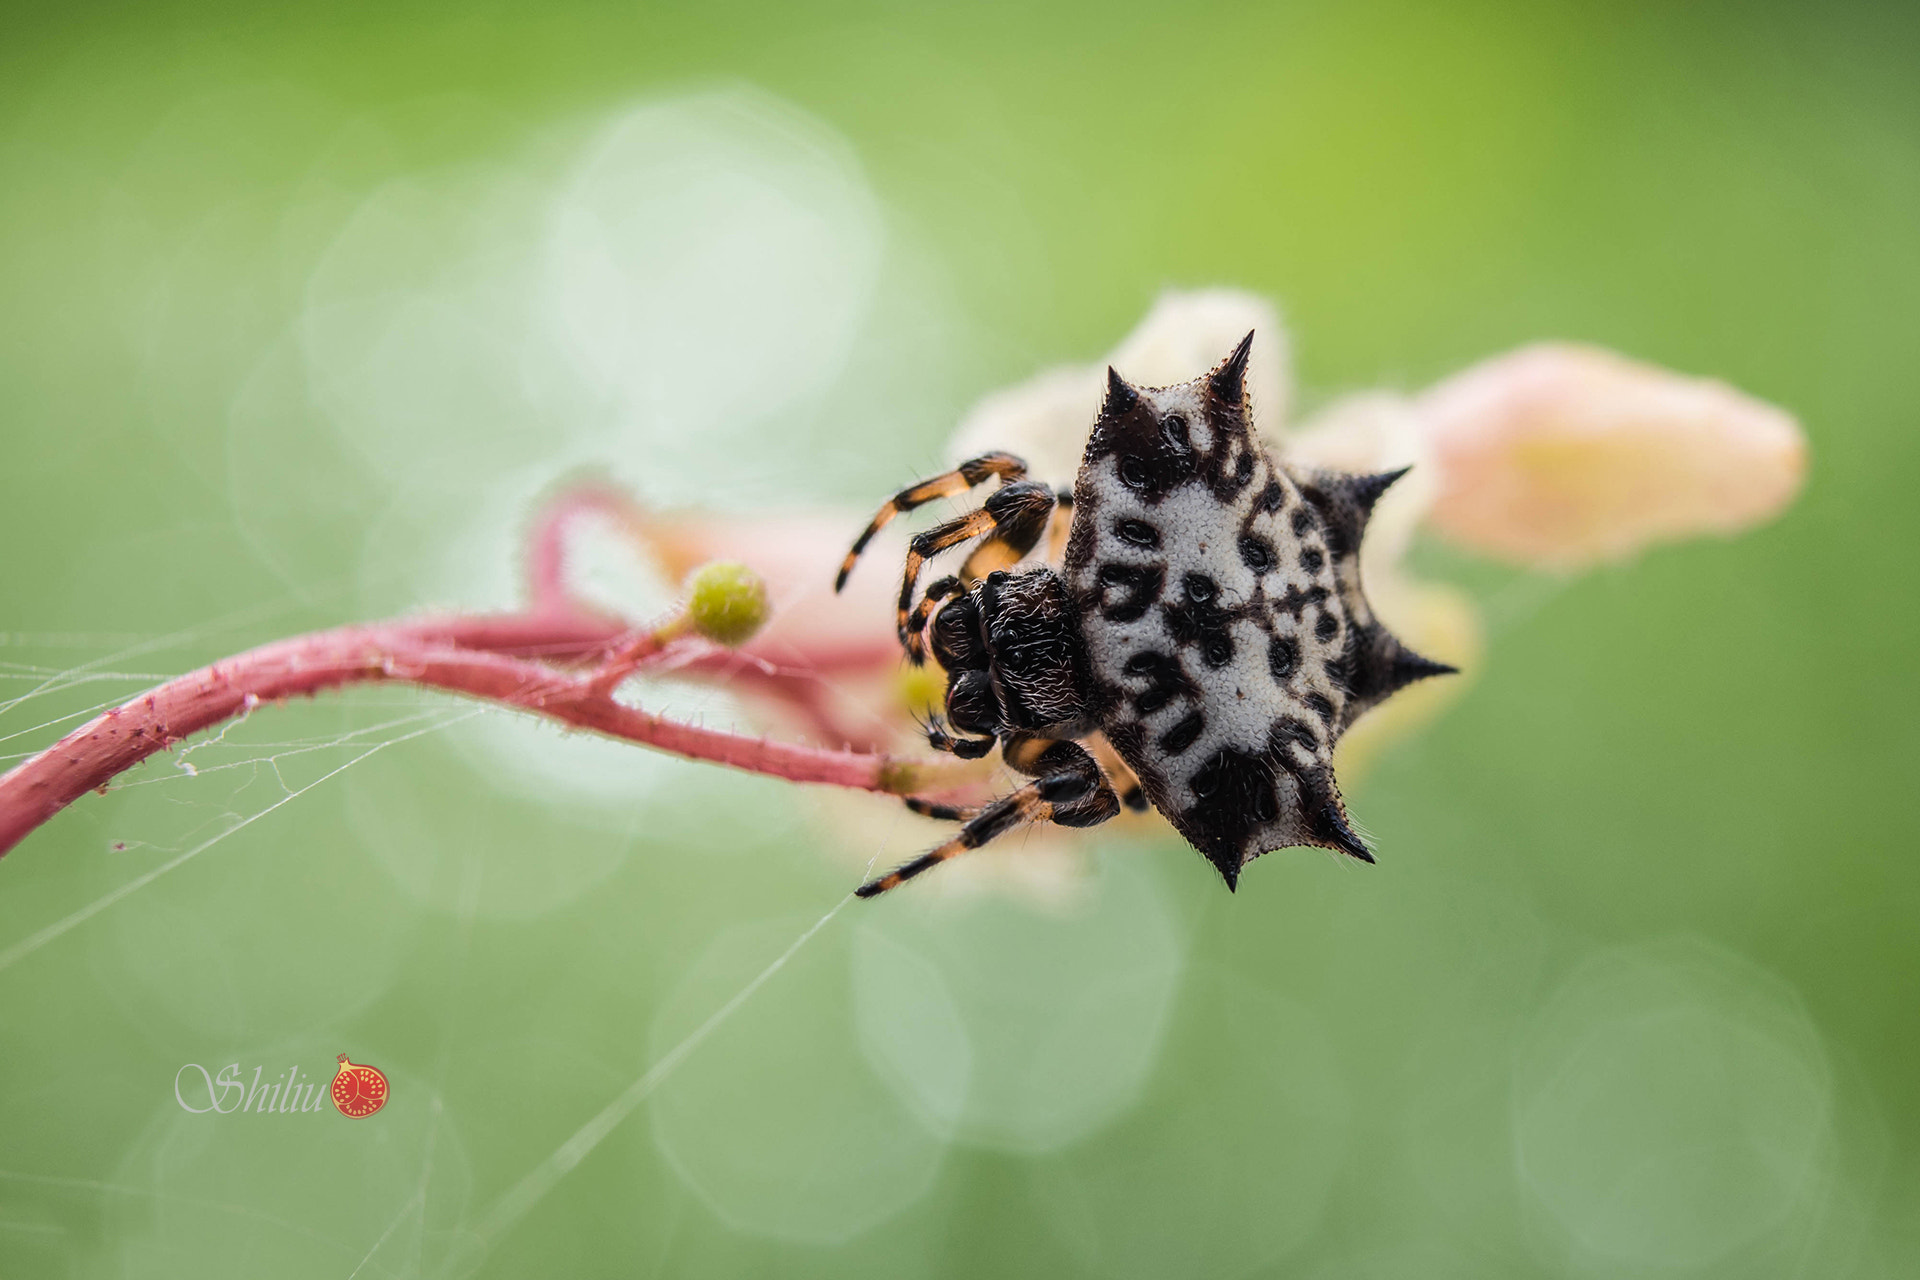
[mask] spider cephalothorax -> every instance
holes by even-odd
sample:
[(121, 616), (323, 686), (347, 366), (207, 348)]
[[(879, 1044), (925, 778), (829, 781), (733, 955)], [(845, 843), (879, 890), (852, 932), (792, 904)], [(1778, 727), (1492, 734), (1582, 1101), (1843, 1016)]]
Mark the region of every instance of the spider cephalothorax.
[[(1044, 821), (1085, 827), (1151, 801), (1234, 887), (1245, 863), (1276, 847), (1317, 844), (1373, 861), (1347, 819), (1331, 768), (1333, 747), (1352, 720), (1408, 682), (1453, 670), (1408, 651), (1375, 620), (1360, 587), (1358, 551), (1372, 505), (1401, 472), (1359, 475), (1299, 471), (1270, 459), (1252, 429), (1244, 382), (1251, 333), (1216, 370), (1168, 388), (1135, 388), (1113, 371), (1071, 495), (1028, 480), (1019, 458), (992, 453), (895, 496), (857, 541), (840, 573), (841, 584), (872, 535), (898, 513), (998, 477), (1002, 484), (979, 509), (916, 536), (910, 546), (897, 616), (901, 642), (916, 665), (931, 654), (948, 673), (947, 720), (959, 737), (935, 721), (928, 738), (936, 748), (974, 759), (1001, 745), (1006, 764), (1036, 780), (978, 809), (960, 809), (908, 800), (918, 812), (965, 821), (953, 840), (859, 890), (868, 897), (1020, 824)], [(1066, 512), (1072, 513), (1063, 566), (1010, 571)], [(969, 541), (977, 544), (959, 573), (918, 589), (925, 560)]]

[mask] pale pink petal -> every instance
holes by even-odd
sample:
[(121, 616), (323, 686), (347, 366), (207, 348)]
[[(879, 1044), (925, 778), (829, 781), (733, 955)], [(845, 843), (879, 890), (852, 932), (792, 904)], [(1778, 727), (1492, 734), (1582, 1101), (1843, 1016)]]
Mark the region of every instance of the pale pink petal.
[(1658, 542), (1701, 534), (1737, 532), (1778, 514), (1799, 491), (1806, 465), (1806, 443), (1794, 417), (1718, 381), (1681, 375), (1593, 347), (1542, 343), (1484, 362), (1433, 387), (1416, 402), (1441, 468), (1441, 489), (1430, 517), (1434, 527), (1462, 546), (1518, 564), (1566, 569), (1627, 555)]
[(871, 513), (801, 511), (740, 518), (672, 513), (647, 516), (641, 531), (645, 546), (669, 578), (678, 582), (696, 567), (712, 560), (740, 560), (766, 579), (774, 610), (771, 620), (750, 647), (757, 652), (788, 648), (797, 653), (851, 648), (873, 652), (877, 661), (890, 665), (899, 657), (893, 622), (900, 578), (899, 555), (883, 537), (857, 566), (844, 591), (836, 596), (832, 585), (845, 553)]
[(816, 650), (879, 644), (879, 652), (893, 656), (892, 603), (898, 593), (898, 559), (861, 564), (842, 595), (835, 597), (832, 586), (844, 554), (872, 512), (805, 510), (727, 517), (687, 511), (657, 511), (643, 505), (626, 492), (599, 479), (585, 477), (552, 493), (533, 518), (527, 569), (529, 594), (535, 607), (566, 608), (579, 588), (569, 567), (583, 525), (613, 530), (671, 591), (696, 568), (715, 559), (744, 562), (765, 580), (776, 614), (753, 644), (800, 643)]

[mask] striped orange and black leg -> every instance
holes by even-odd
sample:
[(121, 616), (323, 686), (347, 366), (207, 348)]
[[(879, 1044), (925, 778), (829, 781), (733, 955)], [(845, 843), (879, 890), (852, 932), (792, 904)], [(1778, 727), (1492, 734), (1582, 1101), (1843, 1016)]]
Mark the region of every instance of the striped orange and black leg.
[(997, 735), (978, 738), (959, 737), (948, 732), (943, 721), (935, 716), (930, 718), (927, 730), (927, 741), (933, 749), (962, 759), (973, 760), (984, 758), (998, 742)]
[(939, 498), (961, 494), (995, 476), (1007, 483), (1022, 479), (1027, 471), (1024, 461), (1010, 454), (997, 452), (980, 456), (962, 464), (955, 470), (903, 489), (885, 504), (858, 538), (844, 560), (836, 580), (835, 591), (841, 590), (859, 557), (874, 536), (897, 516)]
[(926, 561), (944, 551), (991, 532), (994, 526), (993, 517), (983, 508), (928, 529), (911, 540), (906, 558), (897, 613), (897, 632), (910, 660), (917, 665), (925, 659), (922, 639), (909, 628), (920, 574)]
[[(1137, 777), (1102, 733), (1094, 732), (1080, 740), (1080, 748), (1093, 756), (1106, 781), (1127, 808), (1145, 810), (1147, 803)], [(1058, 757), (1051, 753), (1063, 740), (1018, 733), (1004, 733), (1002, 737), (1002, 760), (1011, 770), (1032, 777), (1041, 777), (1059, 770)]]
[(993, 493), (979, 509), (916, 535), (908, 545), (897, 617), (898, 634), (911, 662), (917, 665), (925, 658), (924, 638), (911, 626), (919, 577), (927, 559), (975, 538), (992, 534), (992, 544), (1005, 544), (1016, 561), (1033, 547), (1042, 535), (1054, 504), (1054, 495), (1046, 486), (1029, 480), (1010, 483)]
[[(1136, 812), (1145, 812), (1150, 806), (1138, 777), (1103, 734), (1095, 732), (1082, 739), (1082, 745), (1095, 759), (1122, 805)], [(1009, 768), (1029, 776), (1039, 776), (1050, 771), (1048, 753), (1058, 740), (1024, 735), (1007, 735), (1002, 744), (1002, 758)]]
[(1048, 752), (1062, 740), (1021, 733), (1006, 735), (1002, 745), (1002, 759), (1009, 769), (1029, 777), (1042, 777), (1059, 769), (1050, 766)]
[(1012, 829), (1049, 821), (1062, 826), (1087, 827), (1109, 820), (1119, 812), (1119, 802), (1093, 757), (1075, 743), (1061, 741), (1048, 746), (1034, 763), (1046, 762), (1046, 774), (980, 809), (949, 841), (856, 890), (856, 895), (866, 899), (887, 891), (953, 857), (977, 848)]
[[(1136, 812), (1143, 812), (1150, 807), (1138, 777), (1103, 734), (1094, 731), (1080, 740), (1083, 748), (1093, 756), (1122, 805)], [(1002, 759), (1010, 769), (1028, 776), (1039, 776), (1051, 772), (1049, 751), (1059, 740), (1021, 734), (1003, 734)]]
[(965, 806), (956, 806), (937, 803), (917, 796), (908, 796), (902, 801), (910, 811), (936, 820), (964, 822), (978, 816), (987, 807), (983, 805)]
[(1134, 812), (1144, 812), (1151, 807), (1138, 777), (1103, 734), (1093, 733), (1084, 741), (1108, 776), (1123, 805)]
[(1074, 505), (1073, 490), (1063, 487), (1055, 492), (1055, 506), (1049, 525), (1047, 559), (1049, 563), (1063, 564), (1071, 528)]
[(988, 498), (982, 506), (995, 516), (994, 534), (972, 552), (964, 563), (959, 575), (968, 585), (979, 581), (995, 570), (1010, 569), (1037, 546), (1053, 524), (1059, 496), (1039, 482), (1023, 481), (1005, 485)]
[(931, 617), (941, 602), (966, 590), (965, 585), (958, 576), (945, 576), (929, 584), (913, 611), (908, 624), (908, 633), (924, 645), (926, 628)]

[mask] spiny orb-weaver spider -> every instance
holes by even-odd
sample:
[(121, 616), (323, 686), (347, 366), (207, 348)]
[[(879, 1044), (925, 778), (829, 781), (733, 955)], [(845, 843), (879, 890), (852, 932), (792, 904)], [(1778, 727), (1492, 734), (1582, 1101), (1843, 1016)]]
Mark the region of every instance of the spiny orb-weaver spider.
[[(898, 636), (913, 665), (931, 655), (948, 674), (945, 727), (936, 716), (927, 735), (933, 748), (972, 760), (1000, 745), (1006, 765), (1034, 780), (985, 805), (963, 808), (907, 799), (915, 812), (964, 823), (949, 841), (856, 890), (869, 898), (1019, 826), (1044, 822), (1086, 828), (1151, 802), (1219, 871), (1231, 891), (1248, 861), (1274, 848), (1317, 844), (1371, 863), (1373, 856), (1350, 826), (1332, 771), (1333, 745), (1356, 717), (1410, 682), (1455, 670), (1410, 651), (1376, 622), (1360, 587), (1358, 548), (1375, 501), (1405, 470), (1363, 476), (1300, 470), (1271, 459), (1252, 430), (1245, 381), (1251, 332), (1214, 371), (1175, 387), (1135, 388), (1109, 367), (1108, 387), (1071, 493), (1028, 479), (1022, 459), (994, 452), (896, 494), (858, 537), (838, 574), (837, 591), (874, 535), (897, 515), (998, 478), (1001, 484), (980, 507), (911, 539), (898, 607)], [(918, 588), (923, 566), (932, 556), (975, 542), (959, 573)], [(1049, 534), (1054, 559), (1067, 516), (1063, 567), (1013, 568)]]

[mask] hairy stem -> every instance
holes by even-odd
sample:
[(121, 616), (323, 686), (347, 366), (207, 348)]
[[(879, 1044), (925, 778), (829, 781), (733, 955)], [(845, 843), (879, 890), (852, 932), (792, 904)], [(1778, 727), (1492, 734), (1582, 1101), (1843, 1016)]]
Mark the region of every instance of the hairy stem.
[[(614, 701), (606, 664), (618, 662), (617, 675), (644, 669), (671, 647), (645, 632), (577, 611), (548, 608), (524, 614), (417, 619), (343, 627), (268, 644), (179, 677), (110, 710), (0, 777), (0, 856), (72, 802), (154, 754), (264, 703), (360, 683), (398, 682), (445, 690), (543, 716), (568, 725), (682, 756), (785, 779), (900, 794), (944, 781), (951, 768), (867, 751), (825, 749), (759, 739), (678, 723)], [(586, 675), (569, 674), (562, 666), (589, 667)]]

